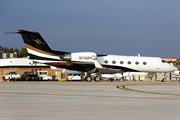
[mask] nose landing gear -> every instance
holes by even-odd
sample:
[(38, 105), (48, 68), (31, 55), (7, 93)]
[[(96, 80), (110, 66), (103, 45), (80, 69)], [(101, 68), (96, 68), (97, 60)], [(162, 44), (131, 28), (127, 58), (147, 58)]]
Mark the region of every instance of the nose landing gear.
[(166, 82), (166, 78), (164, 78), (160, 81), (162, 82)]
[(162, 77), (163, 75), (163, 80), (162, 78), (161, 82), (166, 82), (166, 78), (165, 74), (167, 73), (163, 73)]

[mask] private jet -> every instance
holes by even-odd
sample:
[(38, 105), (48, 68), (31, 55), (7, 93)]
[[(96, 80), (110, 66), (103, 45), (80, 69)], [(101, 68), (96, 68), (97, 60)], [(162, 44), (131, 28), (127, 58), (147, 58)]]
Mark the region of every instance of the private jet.
[(166, 76), (170, 78), (171, 81), (171, 78), (175, 78), (179, 80), (180, 82), (180, 71), (178, 70), (175, 71), (169, 74), (169, 76)]
[(97, 82), (101, 80), (102, 76), (101, 74), (112, 74), (119, 73), (123, 74), (125, 72), (154, 72), (163, 73), (163, 77), (162, 82), (166, 81), (165, 73), (170, 72), (177, 70), (177, 68), (173, 65), (166, 62), (166, 61), (159, 57), (149, 57), (133, 56), (111, 55), (96, 54), (95, 52), (70, 52), (58, 51), (52, 50), (42, 37), (38, 32), (33, 32), (25, 30), (18, 30), (18, 32), (12, 33), (5, 33), (8, 34), (21, 34), (30, 57), (30, 59), (33, 59), (34, 63), (41, 63), (56, 67), (63, 68), (71, 70), (79, 71), (88, 73), (88, 76), (86, 77), (87, 81), (91, 81), (92, 79), (91, 74), (95, 72), (97, 76), (93, 79)]

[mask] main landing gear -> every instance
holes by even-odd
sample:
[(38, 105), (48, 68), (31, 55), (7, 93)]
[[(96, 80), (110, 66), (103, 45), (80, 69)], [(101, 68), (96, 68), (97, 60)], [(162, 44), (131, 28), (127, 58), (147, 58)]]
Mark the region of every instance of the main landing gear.
[(92, 81), (92, 77), (88, 76), (87, 75), (86, 79), (89, 83), (90, 82)]
[[(102, 79), (98, 76), (96, 76), (95, 78), (94, 76), (94, 80), (97, 82), (98, 82)], [(86, 79), (88, 82), (91, 82), (93, 78), (89, 76), (87, 76)]]

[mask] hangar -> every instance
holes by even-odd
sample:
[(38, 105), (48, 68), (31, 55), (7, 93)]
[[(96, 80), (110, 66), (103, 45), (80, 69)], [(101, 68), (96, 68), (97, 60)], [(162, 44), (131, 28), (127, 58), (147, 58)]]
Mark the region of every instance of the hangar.
[(53, 80), (58, 80), (63, 81), (61, 80), (66, 80), (67, 77), (67, 73), (65, 73), (60, 70), (54, 70), (50, 68), (51, 67), (44, 64), (39, 64), (41, 63), (34, 64), (32, 60), (31, 60), (27, 57), (23, 58), (12, 58), (0, 59), (0, 82), (4, 81), (3, 80), (3, 76), (8, 72), (13, 71), (21, 75), (25, 72), (31, 72), (36, 73), (38, 71), (48, 71), (48, 74), (51, 75), (52, 75)]

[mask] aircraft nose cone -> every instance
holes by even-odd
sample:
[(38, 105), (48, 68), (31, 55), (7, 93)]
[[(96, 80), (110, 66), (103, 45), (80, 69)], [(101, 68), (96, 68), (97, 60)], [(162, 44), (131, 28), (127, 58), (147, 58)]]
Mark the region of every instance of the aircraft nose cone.
[(173, 63), (168, 64), (170, 65), (171, 72), (172, 71), (177, 71), (179, 69), (175, 67)]
[(179, 69), (174, 66), (172, 66), (172, 71), (177, 71)]
[(179, 69), (175, 67), (174, 69), (176, 69), (173, 71), (177, 71)]

